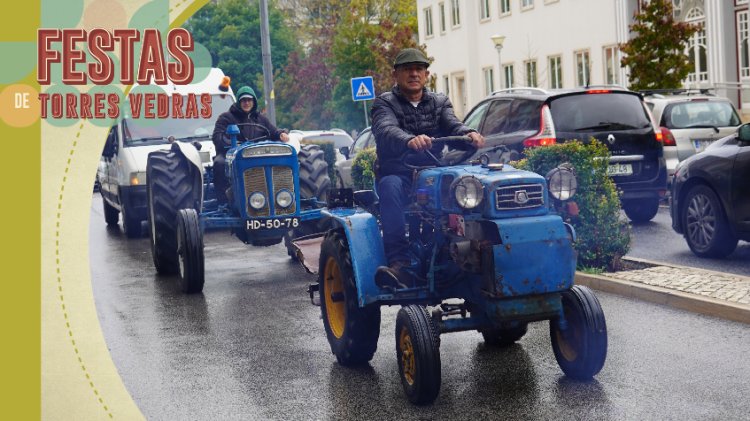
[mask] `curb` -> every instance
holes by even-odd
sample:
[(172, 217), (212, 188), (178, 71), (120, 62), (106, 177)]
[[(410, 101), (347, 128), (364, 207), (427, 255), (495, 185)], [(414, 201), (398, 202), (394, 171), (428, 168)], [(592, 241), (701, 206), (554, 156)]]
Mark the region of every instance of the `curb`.
[[(750, 324), (750, 307), (713, 298), (635, 282), (610, 278), (600, 275), (588, 274), (576, 271), (575, 284), (584, 285), (594, 289), (627, 297), (698, 313), (743, 323)], [(649, 261), (650, 263), (666, 266), (680, 267)]]

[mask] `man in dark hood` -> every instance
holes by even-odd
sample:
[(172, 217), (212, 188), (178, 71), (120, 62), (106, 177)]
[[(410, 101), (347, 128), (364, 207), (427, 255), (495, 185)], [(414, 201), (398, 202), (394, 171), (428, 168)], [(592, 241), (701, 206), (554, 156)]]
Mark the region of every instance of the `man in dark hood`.
[(216, 151), (216, 155), (214, 159), (214, 185), (218, 201), (223, 204), (227, 202), (226, 190), (229, 186), (225, 173), (225, 160), (226, 152), (232, 141), (226, 133), (227, 126), (234, 124), (238, 126), (240, 133), (237, 138), (238, 143), (250, 141), (273, 140), (288, 141), (289, 137), (285, 130), (280, 130), (273, 125), (268, 118), (261, 114), (257, 109), (257, 98), (253, 89), (248, 86), (243, 86), (236, 93), (237, 102), (232, 105), (228, 111), (221, 114), (216, 122), (212, 138)]

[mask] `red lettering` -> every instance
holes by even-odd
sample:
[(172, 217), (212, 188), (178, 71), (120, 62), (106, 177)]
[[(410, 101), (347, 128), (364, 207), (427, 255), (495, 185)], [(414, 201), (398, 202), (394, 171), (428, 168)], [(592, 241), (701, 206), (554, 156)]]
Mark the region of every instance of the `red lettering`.
[(141, 110), (141, 104), (142, 94), (136, 94), (130, 93), (129, 97), (131, 108), (131, 114), (132, 118), (139, 118)]
[(44, 93), (40, 93), (39, 96), (40, 103), (41, 107), (41, 118), (47, 118), (47, 103), (49, 99), (49, 94)]
[(144, 93), (144, 104), (145, 102), (144, 111), (144, 118), (150, 119), (154, 119), (155, 115), (153, 111), (154, 107), (154, 101), (157, 94), (151, 93)]
[(136, 41), (140, 40), (140, 33), (135, 29), (116, 29), (114, 32), (114, 39), (120, 42), (120, 72), (121, 70), (120, 80), (122, 84), (127, 85), (134, 84), (133, 74), (134, 50), (133, 46)]
[(76, 49), (76, 42), (85, 41), (86, 38), (84, 29), (65, 29), (62, 34), (62, 41), (63, 53), (62, 62), (63, 66), (62, 73), (62, 80), (64, 84), (78, 85), (82, 85), (86, 84), (87, 80), (85, 72), (75, 70), (77, 64), (84, 63), (85, 59), (83, 51)]
[(197, 103), (195, 94), (187, 94), (187, 100), (185, 114), (185, 118), (197, 118), (198, 116)]
[(210, 94), (203, 93), (200, 97), (201, 107), (202, 105), (201, 114), (201, 118), (210, 118), (212, 114), (212, 98)]
[(78, 114), (76, 110), (77, 100), (77, 96), (74, 94), (66, 94), (66, 117), (76, 119), (78, 118)]
[(105, 94), (100, 92), (94, 94), (94, 118), (100, 119), (104, 118), (103, 108), (104, 104), (103, 101), (105, 98)]
[(89, 51), (97, 63), (90, 63), (88, 66), (89, 78), (94, 84), (101, 85), (110, 84), (114, 78), (113, 61), (105, 52), (114, 50), (114, 42), (111, 34), (107, 31), (103, 29), (98, 28), (93, 30), (89, 33), (88, 40), (88, 45)]
[(149, 84), (152, 79), (157, 84), (163, 85), (167, 83), (164, 62), (164, 53), (162, 49), (161, 38), (160, 33), (155, 29), (146, 29), (144, 35), (139, 66), (137, 80), (139, 84)]
[(120, 97), (116, 94), (108, 94), (108, 103), (109, 107), (107, 115), (110, 118), (118, 118), (120, 110), (119, 107), (119, 103)]
[(85, 93), (81, 93), (80, 100), (80, 111), (82, 119), (92, 119), (91, 108), (91, 95)]
[(52, 117), (55, 118), (61, 118), (63, 114), (62, 109), (62, 95), (57, 93), (56, 93), (52, 95), (51, 99), (52, 107)]
[(182, 110), (182, 96), (176, 93), (172, 93), (172, 117), (176, 119), (184, 118)]
[(50, 68), (52, 62), (60, 62), (60, 55), (57, 51), (51, 50), (51, 45), (52, 41), (61, 41), (61, 31), (58, 29), (38, 29), (37, 34), (38, 38), (37, 45), (37, 80), (40, 85), (50, 85)]
[(169, 115), (169, 96), (161, 93), (157, 95), (157, 118), (167, 118)]
[(190, 33), (185, 28), (175, 28), (169, 31), (167, 43), (167, 49), (170, 55), (175, 58), (176, 62), (170, 62), (167, 64), (168, 68), (169, 78), (176, 84), (189, 84), (192, 80), (194, 76), (194, 66), (192, 60), (184, 51), (194, 51), (194, 41)]

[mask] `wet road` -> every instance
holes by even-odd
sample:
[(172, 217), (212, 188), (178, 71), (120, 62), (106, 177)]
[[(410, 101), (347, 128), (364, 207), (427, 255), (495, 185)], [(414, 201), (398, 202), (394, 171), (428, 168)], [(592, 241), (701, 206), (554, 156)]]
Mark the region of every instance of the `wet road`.
[(369, 366), (353, 369), (338, 366), (326, 340), (319, 309), (310, 305), (304, 290), (314, 279), (286, 257), (284, 247), (250, 248), (221, 231), (206, 235), (206, 283), (203, 294), (185, 296), (176, 289), (175, 279), (156, 277), (146, 239), (128, 240), (120, 230), (105, 228), (98, 194), (92, 204), (90, 235), (93, 289), (101, 325), (114, 362), (131, 396), (147, 418), (154, 420), (197, 419), (534, 419), (745, 419), (750, 411), (750, 360), (746, 354), (750, 338), (750, 326), (706, 317), (602, 293), (598, 293), (608, 320), (609, 354), (603, 370), (592, 383), (572, 382), (563, 376), (552, 354), (547, 323), (530, 324), (529, 332), (517, 345), (504, 349), (487, 348), (477, 332), (446, 334), (441, 337), (442, 389), (434, 405), (414, 408), (405, 398), (399, 382), (395, 353), (394, 325), (397, 308), (384, 308), (378, 350)]
[(740, 241), (735, 251), (726, 258), (722, 259), (706, 258), (697, 257), (689, 248), (683, 236), (675, 232), (671, 227), (671, 219), (668, 207), (662, 206), (656, 216), (652, 221), (642, 224), (632, 224), (631, 249), (628, 256), (641, 258), (674, 264), (694, 267), (728, 273), (750, 276), (750, 242)]

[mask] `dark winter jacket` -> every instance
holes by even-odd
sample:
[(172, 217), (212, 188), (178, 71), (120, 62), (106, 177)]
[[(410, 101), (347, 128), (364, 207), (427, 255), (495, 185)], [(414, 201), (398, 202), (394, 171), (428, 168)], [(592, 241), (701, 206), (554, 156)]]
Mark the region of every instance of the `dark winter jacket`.
[[(431, 92), (424, 90), (421, 100), (415, 108), (400, 92), (396, 85), (391, 91), (381, 94), (374, 102), (371, 114), (372, 118), (372, 132), (375, 137), (380, 177), (393, 174), (402, 174), (407, 175), (412, 172), (402, 164), (401, 159), (408, 149), (407, 144), (409, 140), (418, 135), (426, 135), (432, 137), (437, 137), (465, 135), (474, 130), (466, 126), (455, 116), (451, 102), (446, 95)], [(438, 157), (444, 145), (440, 144), (435, 144), (432, 149), (433, 153)]]
[(239, 144), (252, 139), (257, 141), (269, 139), (274, 140), (279, 140), (281, 135), (284, 131), (277, 128), (271, 123), (269, 119), (257, 111), (257, 98), (255, 104), (249, 113), (245, 113), (238, 103), (233, 104), (228, 111), (221, 114), (216, 121), (212, 138), (217, 154), (225, 155), (228, 148), (231, 144), (231, 140), (229, 136), (225, 134), (227, 127), (232, 124), (237, 124), (240, 131), (237, 140)]

